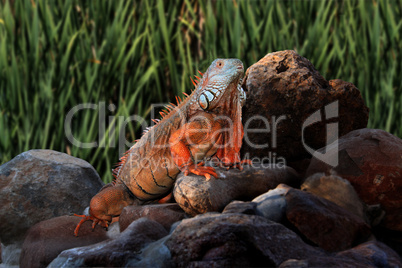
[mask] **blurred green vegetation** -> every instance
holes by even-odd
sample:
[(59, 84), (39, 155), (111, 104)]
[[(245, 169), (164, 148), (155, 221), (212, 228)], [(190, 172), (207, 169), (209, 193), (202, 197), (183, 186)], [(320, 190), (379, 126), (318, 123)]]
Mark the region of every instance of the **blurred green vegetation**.
[[(402, 56), (402, 1), (240, 1), (165, 1), (161, 0), (127, 1), (29, 0), (0, 0), (0, 164), (29, 149), (44, 148), (65, 152), (86, 160), (95, 167), (105, 181), (112, 179), (110, 170), (119, 158), (118, 136), (121, 132), (129, 141), (139, 138), (141, 121), (126, 125), (120, 118), (136, 115), (149, 119), (151, 103), (166, 103), (192, 89), (190, 78), (198, 69), (204, 71), (213, 59), (220, 57), (237, 57), (248, 67), (270, 52), (288, 49), (293, 49), (310, 60), (327, 80), (337, 78), (354, 83), (361, 91), (370, 111), (369, 128), (381, 128), (402, 138)], [(77, 112), (72, 120), (72, 134), (78, 140), (84, 142), (99, 142), (96, 148), (79, 148), (68, 141), (64, 128), (64, 122), (69, 111), (78, 104), (95, 103), (98, 109), (84, 109)], [(106, 105), (104, 117), (106, 118), (105, 135), (99, 133), (99, 116), (103, 117), (102, 102)], [(116, 109), (108, 109), (110, 104), (116, 105)]]

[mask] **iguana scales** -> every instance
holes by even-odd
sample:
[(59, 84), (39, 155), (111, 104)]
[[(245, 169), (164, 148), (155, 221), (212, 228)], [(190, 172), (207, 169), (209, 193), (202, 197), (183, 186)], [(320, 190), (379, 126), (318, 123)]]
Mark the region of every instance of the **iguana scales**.
[(203, 176), (208, 180), (211, 176), (218, 177), (213, 167), (203, 166), (204, 160), (213, 157), (218, 160), (220, 166), (241, 168), (242, 163), (249, 162), (248, 160), (241, 161), (239, 153), (243, 135), (243, 127), (241, 121), (241, 108), (245, 101), (245, 94), (240, 85), (244, 72), (243, 63), (237, 59), (215, 59), (205, 73), (194, 82), (195, 90), (182, 101), (178, 101), (177, 106), (170, 104), (162, 114), (162, 119), (147, 131), (126, 153), (121, 159), (119, 166), (114, 170), (115, 180), (101, 189), (99, 193), (93, 197), (90, 203), (89, 216), (83, 215), (75, 215), (83, 218), (77, 226), (74, 232), (76, 236), (82, 223), (89, 220), (93, 220), (92, 229), (98, 224), (107, 228), (113, 217), (118, 217), (124, 207), (133, 204), (143, 204), (149, 201), (161, 199), (169, 194), (177, 176), (182, 171), (186, 176), (190, 173)]

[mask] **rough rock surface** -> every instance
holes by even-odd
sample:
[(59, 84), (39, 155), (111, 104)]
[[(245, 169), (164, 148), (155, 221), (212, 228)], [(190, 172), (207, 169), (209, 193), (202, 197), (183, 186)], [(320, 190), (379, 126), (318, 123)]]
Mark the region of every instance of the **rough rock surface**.
[(289, 189), (285, 196), (287, 205), (286, 210), (286, 217), (305, 237), (325, 250), (334, 252), (348, 249), (360, 242), (365, 241), (371, 234), (370, 227), (359, 217), (327, 200), (297, 189)]
[(339, 139), (338, 148), (332, 147), (326, 154), (333, 157), (339, 157), (339, 165), (333, 168), (316, 158), (313, 158), (307, 172), (307, 176), (319, 172), (334, 172), (350, 182), (363, 202), (367, 204), (381, 204), (381, 207), (385, 210), (386, 214), (382, 224), (389, 229), (402, 231), (402, 144), (402, 140), (397, 137), (382, 130), (374, 129), (362, 129), (353, 131)]
[(324, 255), (323, 251), (306, 244), (293, 232), (281, 225), (268, 220), (260, 216), (237, 214), (230, 214), (208, 213), (189, 219), (183, 220), (173, 232), (165, 244), (170, 250), (173, 262), (175, 267), (247, 267), (253, 266), (264, 267), (274, 267), (291, 258), (301, 259), (306, 258), (311, 255), (319, 256)]
[(256, 209), (257, 203), (251, 202), (249, 202), (239, 201), (236, 200), (231, 202), (223, 209), (222, 213), (237, 213), (249, 215), (256, 215), (257, 213)]
[(170, 229), (172, 224), (183, 219), (187, 217), (184, 211), (180, 207), (177, 203), (170, 203), (166, 204), (156, 204), (141, 206), (129, 206), (125, 207), (120, 215), (119, 221), (120, 227), (120, 231), (124, 231), (132, 222), (140, 218), (145, 217), (151, 220), (153, 220), (161, 224), (168, 232)]
[(390, 247), (398, 253), (401, 258), (402, 256), (402, 232), (401, 232), (390, 230), (384, 227), (381, 226), (379, 227), (374, 228), (374, 234), (376, 238), (377, 239)]
[(87, 266), (91, 267), (95, 266), (110, 267), (108, 266), (118, 267), (125, 266), (129, 259), (133, 259), (141, 253), (141, 249), (146, 245), (169, 234), (163, 226), (156, 222), (145, 218), (141, 218), (128, 226), (127, 229), (114, 239), (110, 239), (99, 243), (84, 247), (70, 249), (64, 251), (55, 259), (50, 263), (49, 267), (76, 267)]
[(278, 166), (272, 165), (267, 167), (261, 165), (256, 167), (246, 166), (241, 172), (237, 169), (224, 170), (217, 168), (216, 170), (219, 178), (212, 177), (208, 182), (204, 176), (199, 176), (192, 174), (185, 176), (181, 173), (177, 178), (174, 188), (173, 193), (175, 199), (185, 212), (191, 215), (195, 215), (207, 212), (220, 211), (233, 200), (238, 200), (247, 201), (271, 189), (275, 188), (278, 184), (283, 183), (290, 185), (299, 184), (299, 179), (295, 171), (291, 168), (284, 166)]
[(140, 254), (134, 257), (129, 259), (126, 264), (126, 267), (149, 267), (168, 268), (172, 268), (174, 267), (171, 261), (171, 255), (170, 251), (165, 244), (166, 240), (169, 240), (170, 235), (149, 244), (142, 249)]
[(102, 186), (102, 182), (93, 167), (85, 161), (62, 153), (50, 150), (32, 150), (20, 154), (10, 161), (0, 166), (0, 238), (3, 244), (7, 245), (16, 241), (22, 241), (27, 230), (35, 224), (44, 220), (72, 213), (81, 213), (89, 203), (92, 198)]
[(334, 175), (329, 175), (327, 176), (323, 173), (317, 173), (307, 178), (301, 186), (301, 190), (306, 191), (315, 195), (326, 199), (332, 202), (354, 214), (358, 216), (363, 219), (365, 219), (364, 205), (358, 196), (356, 192), (350, 182), (338, 176)]
[(79, 237), (75, 237), (73, 234), (75, 228), (81, 219), (81, 218), (74, 216), (63, 216), (40, 222), (35, 225), (28, 231), (27, 236), (23, 243), (22, 250), (20, 257), (20, 267), (45, 267), (64, 250), (72, 248), (86, 246), (100, 242), (107, 239), (109, 239), (104, 228), (96, 227), (93, 232), (90, 224), (84, 224), (80, 229), (80, 233)]
[[(365, 105), (359, 90), (353, 84), (339, 80), (326, 81), (313, 66), (311, 62), (299, 55), (295, 51), (287, 50), (267, 54), (264, 58), (249, 67), (242, 85), (247, 94), (247, 100), (243, 110), (242, 119), (245, 130), (245, 135), (242, 148), (242, 154), (250, 153), (250, 157), (266, 157), (270, 152), (275, 153), (277, 157), (284, 157), (289, 161), (300, 159), (311, 156), (304, 147), (302, 141), (302, 135), (303, 131), (306, 144), (314, 149), (318, 149), (326, 145), (326, 122), (339, 122), (339, 137), (353, 130), (366, 127), (368, 120), (368, 109)], [(325, 106), (339, 100), (339, 113), (335, 113), (333, 119), (328, 113), (326, 117), (324, 111)], [(320, 110), (323, 120), (314, 124), (306, 124), (304, 131), (303, 126), (309, 116)], [(328, 131), (329, 141), (335, 141), (337, 131)], [(269, 144), (267, 148), (255, 148), (254, 144), (260, 145)], [(266, 132), (248, 132), (247, 129), (259, 129)]]
[(379, 242), (375, 241), (370, 241), (348, 250), (340, 252), (335, 255), (330, 255), (325, 257), (319, 256), (310, 256), (306, 259), (300, 260), (292, 259), (284, 262), (278, 267), (283, 268), (320, 267), (336, 267), (354, 268), (356, 267), (361, 268), (392, 267), (401, 267), (402, 263), (400, 257), (391, 249)]
[(383, 243), (376, 241), (370, 241), (359, 245), (349, 250), (344, 251), (337, 254), (337, 256), (342, 257), (348, 257), (351, 259), (356, 260), (356, 263), (362, 264), (366, 262), (368, 265), (364, 267), (370, 266), (375, 267), (402, 267), (402, 261), (400, 256), (394, 251)]

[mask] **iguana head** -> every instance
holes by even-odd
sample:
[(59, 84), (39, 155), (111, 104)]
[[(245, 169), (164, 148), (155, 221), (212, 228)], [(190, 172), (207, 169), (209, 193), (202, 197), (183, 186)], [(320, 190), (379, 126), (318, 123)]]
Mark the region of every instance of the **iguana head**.
[(199, 84), (198, 84), (196, 97), (197, 103), (202, 110), (209, 111), (213, 111), (217, 109), (221, 112), (223, 107), (228, 105), (222, 105), (223, 102), (234, 101), (239, 102), (243, 104), (245, 100), (245, 95), (243, 90), (240, 85), (240, 83), (244, 73), (244, 68), (242, 62), (238, 59), (215, 59), (204, 74)]
[(236, 163), (240, 162), (240, 157), (239, 153), (242, 142), (243, 134), (243, 128), (241, 120), (242, 110), (246, 97), (244, 92), (240, 85), (244, 74), (244, 68), (242, 62), (238, 59), (215, 59), (203, 75), (201, 80), (197, 85), (196, 91), (192, 95), (190, 103), (190, 114), (195, 113), (201, 110), (216, 115), (222, 122), (223, 129), (219, 131), (222, 137), (220, 141), (220, 147), (215, 155), (224, 163)]

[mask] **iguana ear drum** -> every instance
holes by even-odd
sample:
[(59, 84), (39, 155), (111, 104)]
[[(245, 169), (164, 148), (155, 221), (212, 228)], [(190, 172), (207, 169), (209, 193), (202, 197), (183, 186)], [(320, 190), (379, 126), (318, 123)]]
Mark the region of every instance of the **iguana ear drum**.
[(199, 104), (203, 110), (207, 110), (209, 107), (211, 102), (215, 99), (215, 95), (209, 91), (206, 91), (200, 95), (199, 100)]
[(199, 103), (200, 107), (204, 110), (207, 110), (209, 106), (209, 102), (207, 98), (204, 94), (201, 94), (199, 98)]

